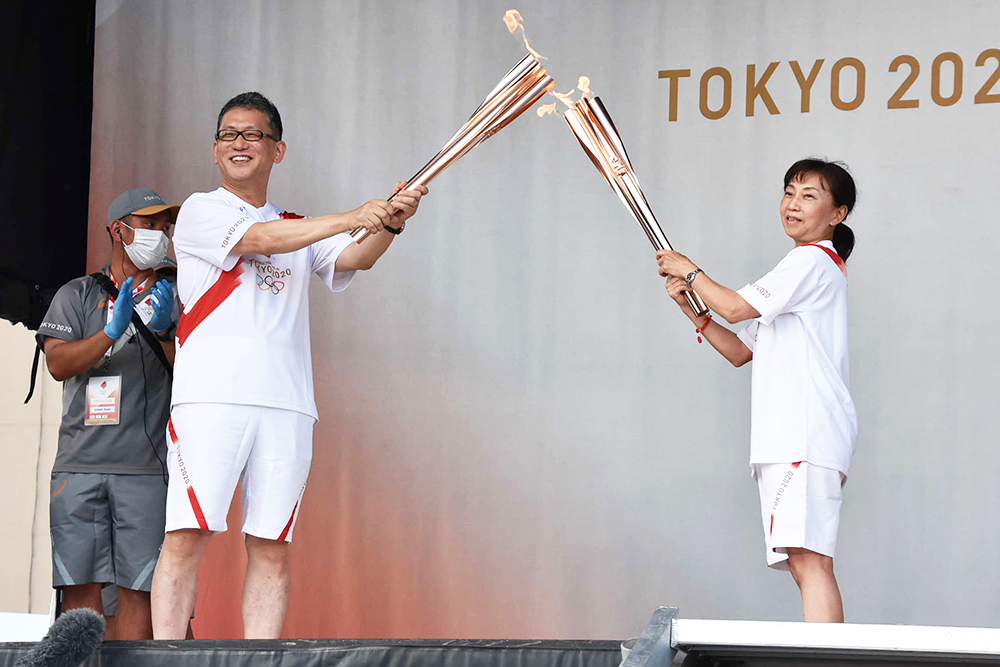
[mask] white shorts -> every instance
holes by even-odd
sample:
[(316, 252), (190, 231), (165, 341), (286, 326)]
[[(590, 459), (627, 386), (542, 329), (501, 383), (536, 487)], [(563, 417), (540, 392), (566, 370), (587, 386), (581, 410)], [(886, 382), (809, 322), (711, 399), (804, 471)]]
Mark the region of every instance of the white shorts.
[(223, 532), (227, 530), (227, 516), (237, 483), (240, 482), (243, 514), (243, 533), (266, 539), (290, 541), (311, 463), (314, 417), (293, 411), (266, 407), (215, 403), (186, 403), (173, 406), (167, 428), (169, 485), (167, 495), (165, 532), (190, 528)]
[(803, 548), (833, 558), (839, 525), (843, 483), (847, 479), (839, 471), (803, 462), (790, 463), (751, 464), (752, 474), (758, 483), (765, 540), (767, 566), (777, 569), (788, 569), (787, 548)]

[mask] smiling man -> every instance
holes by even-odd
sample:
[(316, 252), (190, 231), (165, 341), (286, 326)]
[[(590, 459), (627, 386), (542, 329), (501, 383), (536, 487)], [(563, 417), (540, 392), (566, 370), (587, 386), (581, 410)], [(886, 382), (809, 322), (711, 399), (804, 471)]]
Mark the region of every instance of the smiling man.
[[(308, 288), (313, 272), (334, 292), (347, 288), (356, 271), (370, 269), (404, 227), (428, 189), (406, 190), (398, 183), (393, 201), (372, 200), (351, 211), (305, 219), (269, 203), (266, 191), (271, 169), (285, 157), (281, 118), (275, 106), (260, 93), (248, 92), (229, 100), (219, 114), (212, 153), (222, 175), (222, 186), (213, 192), (192, 194), (180, 209), (174, 240), (179, 268), (178, 290), (183, 309), (177, 329), (177, 350), (171, 416), (168, 426), (168, 462), (170, 473), (165, 541), (153, 580), (153, 626), (156, 639), (183, 639), (195, 603), (198, 564), (212, 535), (227, 530), (226, 519), (237, 482), (241, 482), (245, 544), (248, 559), (242, 605), (245, 638), (278, 638), (288, 605), (288, 549), (308, 475), (312, 452), (312, 429), (318, 417), (313, 395), (308, 313)], [(354, 243), (349, 230), (365, 227), (371, 235), (363, 244)]]

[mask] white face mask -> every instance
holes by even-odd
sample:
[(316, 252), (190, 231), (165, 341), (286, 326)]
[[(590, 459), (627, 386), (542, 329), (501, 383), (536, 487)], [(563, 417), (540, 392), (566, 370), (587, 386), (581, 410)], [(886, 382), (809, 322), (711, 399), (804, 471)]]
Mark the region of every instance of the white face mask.
[(165, 258), (169, 240), (164, 232), (144, 229), (136, 229), (122, 222), (123, 225), (134, 231), (133, 243), (129, 244), (123, 244), (126, 252), (133, 264), (139, 269), (148, 269), (157, 265)]

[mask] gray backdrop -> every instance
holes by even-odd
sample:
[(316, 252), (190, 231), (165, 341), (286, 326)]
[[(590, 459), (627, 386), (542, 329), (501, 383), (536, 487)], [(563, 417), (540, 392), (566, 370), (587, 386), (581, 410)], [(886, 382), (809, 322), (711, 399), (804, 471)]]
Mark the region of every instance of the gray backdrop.
[[(634, 635), (658, 604), (679, 605), (686, 618), (801, 619), (797, 590), (788, 575), (765, 569), (757, 493), (747, 471), (750, 366), (735, 371), (696, 336), (663, 289), (648, 242), (586, 158), (562, 118), (528, 113), (435, 180), (418, 216), (378, 265), (339, 296), (314, 283), (312, 329), (317, 398), (316, 460), (293, 550), (293, 603), (286, 635), (608, 637)], [(849, 621), (991, 626), (1000, 624), (996, 490), (996, 364), (992, 344), (996, 316), (996, 105), (988, 81), (1000, 61), (979, 55), (996, 47), (1000, 5), (991, 1), (568, 2), (521, 2), (530, 39), (563, 92), (586, 74), (616, 120), (649, 199), (675, 246), (734, 289), (764, 273), (791, 248), (776, 215), (784, 171), (795, 159), (814, 154), (847, 161), (862, 194), (851, 222), (859, 241), (850, 268), (851, 368), (861, 433), (846, 493), (836, 563)], [(509, 5), (499, 2), (141, 1), (98, 1), (90, 255), (92, 268), (107, 255), (103, 224), (109, 199), (127, 187), (152, 187), (173, 202), (220, 184), (210, 153), (215, 116), (228, 97), (251, 88), (267, 94), (282, 111), (289, 156), (272, 175), (270, 199), (303, 215), (345, 210), (387, 193), (435, 153), (525, 49), (500, 20)], [(831, 68), (841, 58), (856, 58), (865, 67), (864, 102), (846, 112), (832, 103)], [(699, 109), (699, 79), (711, 67), (725, 68), (732, 77), (731, 111), (711, 121)], [(758, 97), (751, 117), (746, 110), (747, 64), (760, 76), (769, 62), (780, 62), (767, 84), (777, 115)], [(921, 69), (901, 99), (919, 101), (916, 108), (888, 108), (911, 66), (889, 67), (899, 54), (911, 55)], [(805, 113), (790, 60), (808, 69), (824, 58)], [(669, 82), (659, 71), (690, 69), (679, 83), (676, 121), (669, 121)], [(962, 96), (953, 104), (955, 61), (933, 63), (945, 51), (962, 59)], [(856, 68), (840, 71), (840, 100), (854, 99)], [(706, 88), (709, 110), (723, 104), (722, 76)]]

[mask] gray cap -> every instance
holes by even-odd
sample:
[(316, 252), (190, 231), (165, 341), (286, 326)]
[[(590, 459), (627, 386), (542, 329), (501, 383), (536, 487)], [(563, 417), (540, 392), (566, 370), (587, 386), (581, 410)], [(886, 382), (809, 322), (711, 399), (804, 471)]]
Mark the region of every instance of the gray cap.
[(167, 205), (157, 193), (151, 190), (139, 189), (133, 189), (122, 193), (111, 202), (108, 212), (108, 224), (115, 220), (119, 220), (124, 217), (131, 214), (144, 215), (153, 215), (164, 210), (171, 210), (172, 220), (176, 220), (177, 213), (180, 207), (175, 205)]

